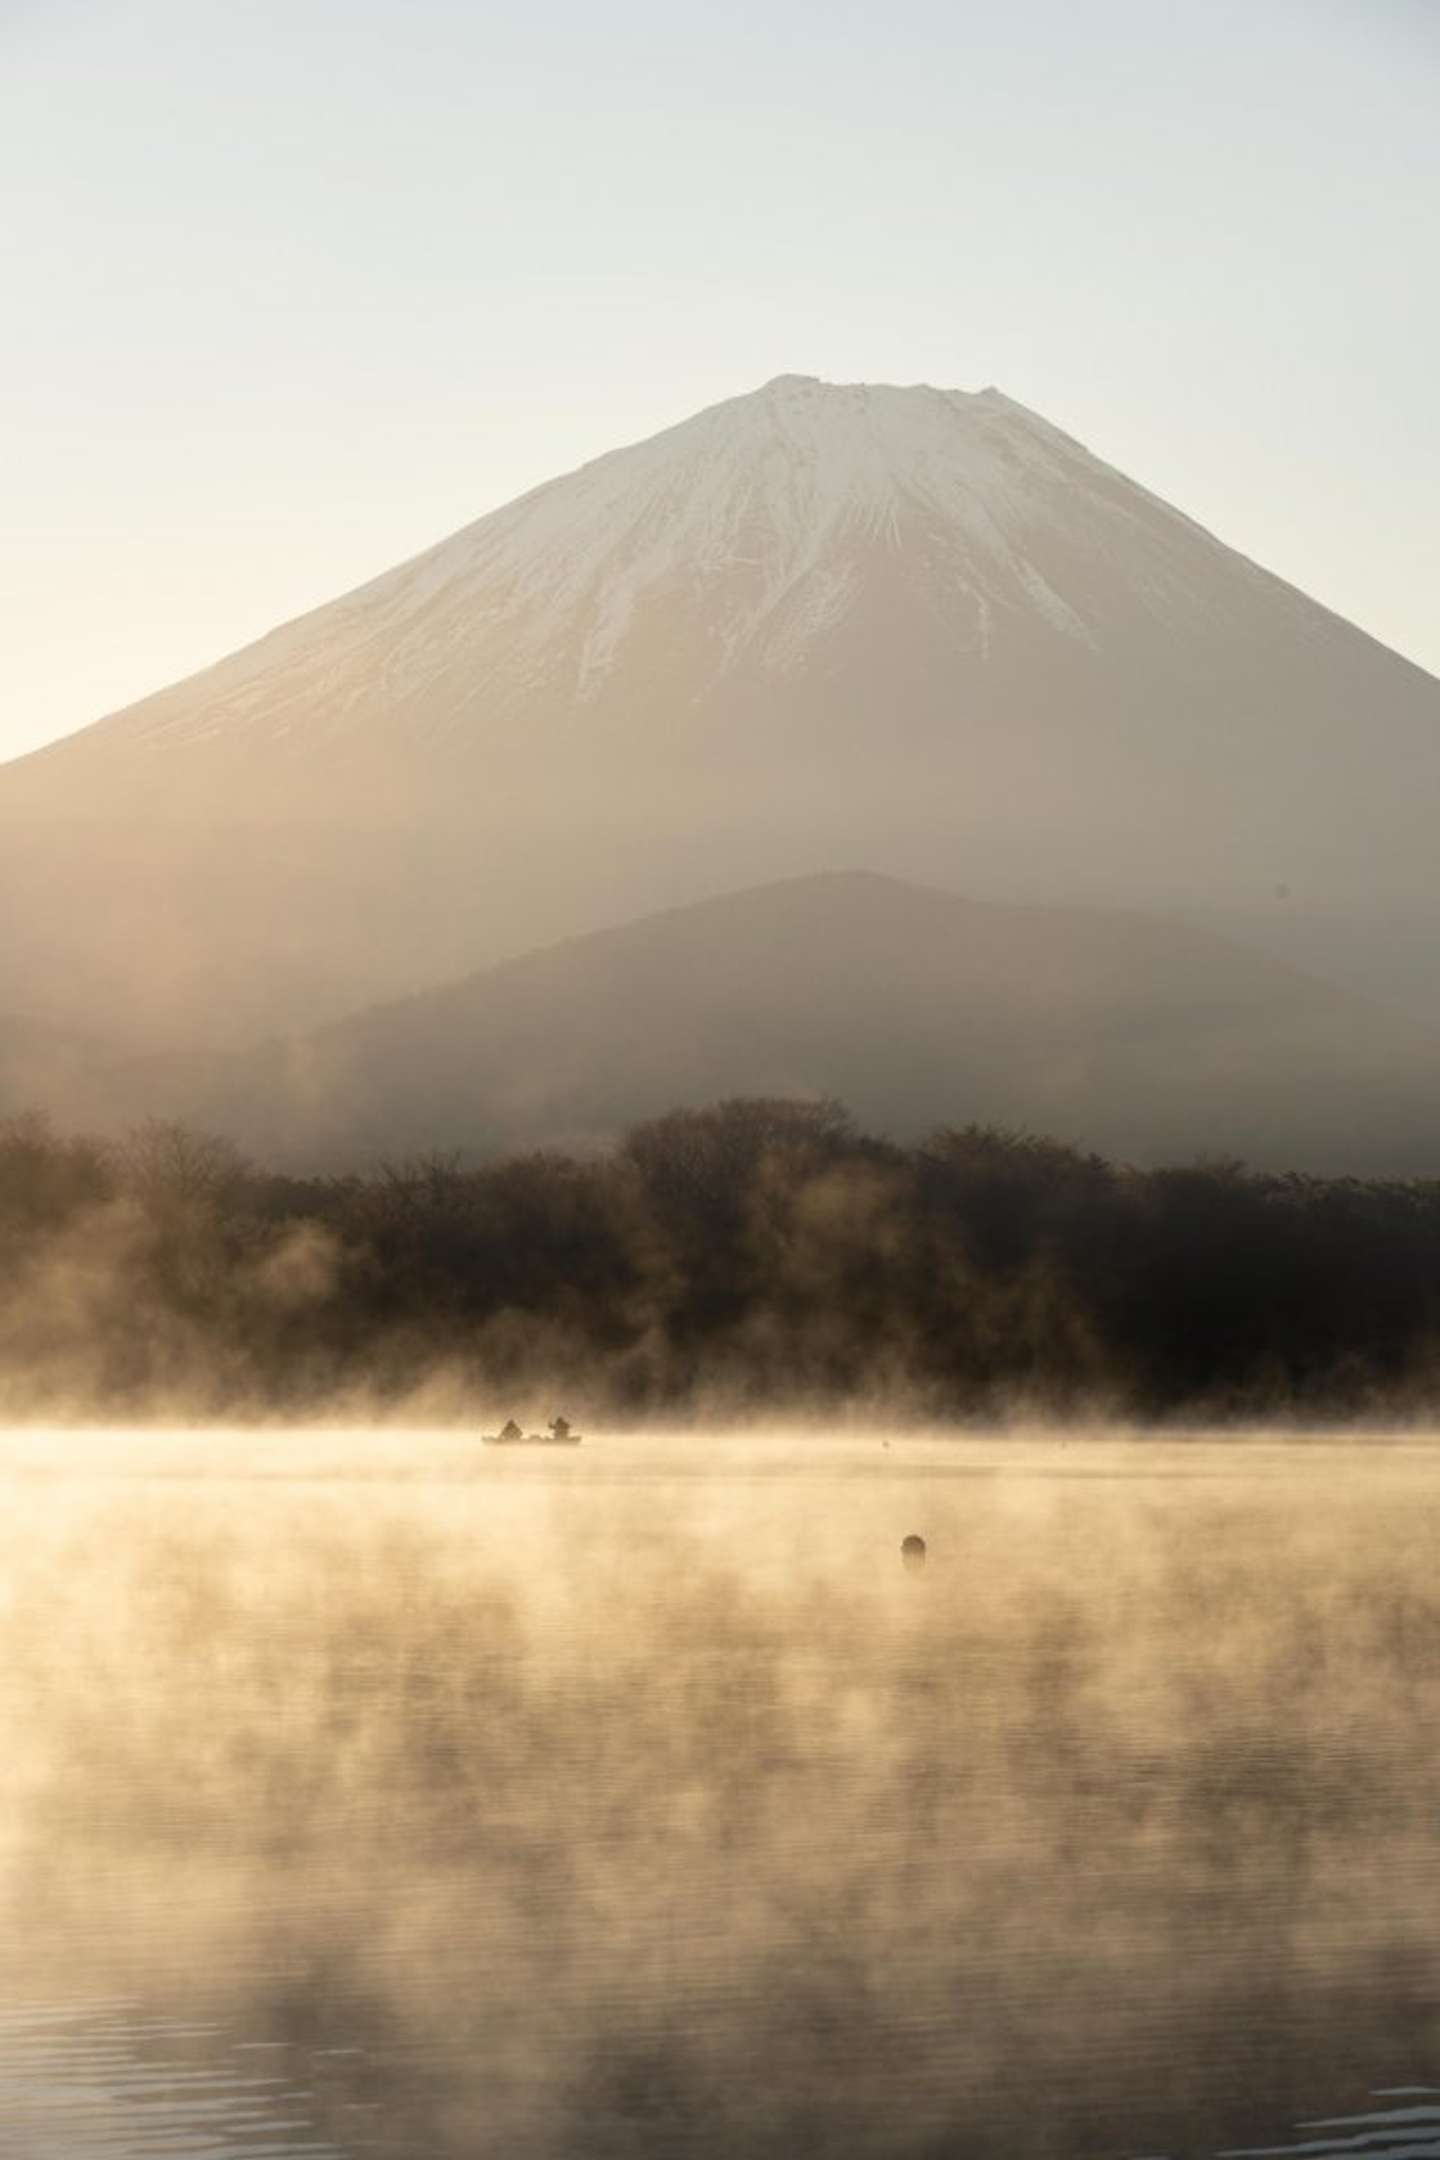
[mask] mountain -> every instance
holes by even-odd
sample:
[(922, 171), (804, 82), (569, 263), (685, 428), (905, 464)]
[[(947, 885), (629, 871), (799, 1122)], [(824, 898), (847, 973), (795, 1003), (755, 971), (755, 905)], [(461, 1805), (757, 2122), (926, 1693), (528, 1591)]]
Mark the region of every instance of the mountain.
[(192, 679), (0, 771), (0, 1004), (157, 1040), (233, 1040), (331, 1015), (597, 925), (764, 878), (864, 864), (1004, 901), (1175, 910), (1358, 981), (1428, 995), (1440, 906), (1431, 858), (1440, 787), (1440, 684), (1236, 553), (1000, 391), (838, 386), (789, 375), (548, 484)]
[(1375, 1007), (1205, 932), (1123, 913), (991, 906), (872, 874), (822, 874), (743, 891), (551, 947), (240, 1059), (147, 1074), (139, 1095), (302, 1167), (453, 1148), (477, 1153), (535, 1145), (601, 1143), (643, 1117), (732, 1094), (840, 1097), (869, 1128), (902, 1136), (977, 1119), (1060, 1135), (1124, 1159), (1154, 1162), (1234, 1151), (1271, 1167), (1440, 1173), (1440, 1054)]

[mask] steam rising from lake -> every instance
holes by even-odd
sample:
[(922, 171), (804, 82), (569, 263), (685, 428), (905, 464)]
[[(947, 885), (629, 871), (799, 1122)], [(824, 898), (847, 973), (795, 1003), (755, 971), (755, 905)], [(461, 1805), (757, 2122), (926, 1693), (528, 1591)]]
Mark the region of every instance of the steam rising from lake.
[[(1440, 1601), (1433, 1568), (1440, 1462), (1423, 1443), (1333, 1445), (683, 1438), (592, 1441), (571, 1457), (491, 1457), (455, 1434), (47, 1434), (0, 1437), (0, 1677), (10, 1738), (0, 1764), (0, 2150), (37, 2160), (156, 2154), (461, 2156), (1152, 2153), (1250, 2147), (1438, 2151), (1434, 1828), (1440, 1734)], [(923, 1573), (901, 1564), (908, 1536), (926, 1541)]]

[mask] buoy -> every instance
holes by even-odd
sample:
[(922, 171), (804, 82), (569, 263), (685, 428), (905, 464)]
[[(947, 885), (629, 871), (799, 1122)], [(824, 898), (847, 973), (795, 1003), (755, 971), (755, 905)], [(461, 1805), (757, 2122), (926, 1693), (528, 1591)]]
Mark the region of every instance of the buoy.
[(927, 1551), (925, 1540), (916, 1533), (905, 1536), (901, 1546), (901, 1555), (903, 1564), (908, 1572), (917, 1573), (923, 1569), (926, 1563)]

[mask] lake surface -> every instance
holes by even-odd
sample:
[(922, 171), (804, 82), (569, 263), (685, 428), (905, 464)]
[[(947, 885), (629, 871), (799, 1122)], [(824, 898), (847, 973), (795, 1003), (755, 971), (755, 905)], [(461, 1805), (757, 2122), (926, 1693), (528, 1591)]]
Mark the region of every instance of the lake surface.
[[(0, 1434), (0, 2153), (7, 2160), (245, 2160), (825, 2156), (1440, 2155), (1440, 1448), (1422, 1442), (1274, 1443), (602, 1438), (563, 1456), (486, 1453), (453, 1434)], [(901, 1565), (907, 1535), (926, 1540), (924, 1568)]]

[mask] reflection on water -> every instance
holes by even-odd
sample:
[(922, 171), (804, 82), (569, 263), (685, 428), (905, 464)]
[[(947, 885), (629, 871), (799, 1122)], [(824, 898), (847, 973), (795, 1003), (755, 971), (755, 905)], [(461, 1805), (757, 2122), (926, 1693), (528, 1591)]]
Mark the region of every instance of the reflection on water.
[[(0, 2152), (19, 2160), (272, 2156), (887, 2155), (1438, 2154), (1440, 1621), (1433, 1557), (1440, 1463), (1424, 1446), (1031, 1445), (598, 1441), (564, 1462), (498, 1460), (451, 1438), (394, 1434), (252, 1438), (17, 1435), (0, 1442)], [(909, 1537), (924, 1539), (924, 1572), (896, 1565)]]

